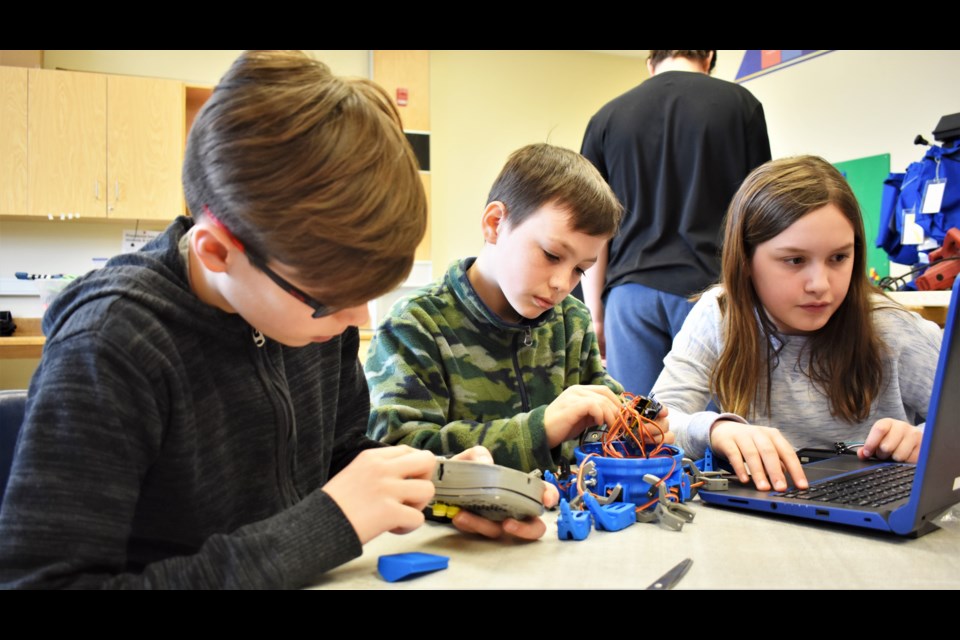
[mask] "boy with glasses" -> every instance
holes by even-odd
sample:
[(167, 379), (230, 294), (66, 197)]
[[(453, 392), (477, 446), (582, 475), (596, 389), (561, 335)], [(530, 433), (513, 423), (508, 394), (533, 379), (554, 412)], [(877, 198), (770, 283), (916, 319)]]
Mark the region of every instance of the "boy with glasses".
[[(0, 517), (0, 585), (31, 587), (300, 587), (360, 553), (362, 544), (385, 531), (410, 530), (423, 522), (422, 509), (433, 496), (434, 455), (404, 447), (382, 447), (364, 437), (369, 408), (367, 389), (357, 358), (358, 326), (368, 321), (367, 301), (398, 285), (409, 271), (426, 222), (426, 202), (415, 162), (388, 96), (369, 81), (335, 78), (324, 65), (296, 52), (246, 52), (228, 71), (191, 128), (183, 170), (186, 199), (194, 218), (181, 217), (141, 252), (120, 256), (73, 284), (55, 302), (44, 317), (45, 353), (31, 385), (26, 416)], [(515, 524), (515, 535), (539, 538), (545, 526), (539, 520)]]

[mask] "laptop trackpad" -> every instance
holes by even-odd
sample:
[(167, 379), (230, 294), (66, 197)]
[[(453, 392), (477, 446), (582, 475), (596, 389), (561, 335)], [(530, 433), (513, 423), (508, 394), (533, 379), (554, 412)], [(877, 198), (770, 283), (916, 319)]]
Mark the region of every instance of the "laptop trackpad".
[(809, 482), (814, 482), (840, 474), (870, 468), (885, 461), (871, 460), (862, 461), (856, 455), (842, 455), (830, 459), (808, 463), (803, 466), (804, 472)]

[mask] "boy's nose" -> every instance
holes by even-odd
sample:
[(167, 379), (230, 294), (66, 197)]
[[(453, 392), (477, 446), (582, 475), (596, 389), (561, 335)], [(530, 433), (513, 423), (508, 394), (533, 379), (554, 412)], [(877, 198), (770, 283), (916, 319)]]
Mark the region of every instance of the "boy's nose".
[(549, 283), (552, 290), (559, 292), (569, 292), (576, 284), (571, 282), (571, 275), (558, 271), (553, 273)]
[(350, 326), (362, 326), (369, 323), (370, 317), (368, 304), (364, 303), (353, 307), (348, 307), (343, 309), (337, 313), (341, 321)]

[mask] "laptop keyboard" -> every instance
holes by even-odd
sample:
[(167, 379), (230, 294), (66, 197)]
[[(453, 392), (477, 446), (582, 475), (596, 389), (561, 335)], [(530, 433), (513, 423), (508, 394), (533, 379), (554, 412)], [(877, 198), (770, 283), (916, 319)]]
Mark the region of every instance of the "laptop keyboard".
[(911, 491), (915, 468), (915, 465), (888, 465), (864, 472), (817, 484), (805, 490), (796, 489), (783, 493), (782, 496), (798, 499), (868, 507), (879, 507), (909, 497)]

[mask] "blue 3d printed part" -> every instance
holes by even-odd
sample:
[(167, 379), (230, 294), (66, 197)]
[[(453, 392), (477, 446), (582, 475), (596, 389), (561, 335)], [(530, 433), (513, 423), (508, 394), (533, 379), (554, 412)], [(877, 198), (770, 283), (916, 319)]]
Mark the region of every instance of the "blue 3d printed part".
[(545, 469), (543, 476), (543, 480), (553, 485), (557, 488), (560, 498), (572, 501), (578, 494), (575, 479), (568, 479), (566, 484), (562, 483), (555, 473)]
[(380, 556), (378, 560), (378, 571), (387, 582), (394, 582), (409, 577), (448, 568), (449, 558), (445, 556), (416, 552)]
[[(676, 487), (682, 502), (690, 499), (690, 484), (688, 475), (684, 473), (682, 460), (684, 455), (682, 449), (669, 445), (662, 447), (670, 454), (663, 457), (650, 458), (636, 457), (615, 458), (604, 456), (601, 443), (589, 443), (575, 450), (576, 461), (581, 466), (588, 454), (599, 454), (591, 458), (590, 462), (595, 465), (597, 482), (593, 491), (599, 495), (607, 495), (618, 483), (622, 488), (621, 501), (637, 504), (646, 504), (653, 496), (649, 495), (652, 485), (642, 478), (649, 473), (663, 480), (668, 489)], [(621, 442), (615, 446), (623, 447)]]
[(702, 471), (707, 472), (716, 470), (716, 466), (714, 464), (713, 454), (711, 448), (707, 447), (703, 458), (694, 462), (694, 464)]
[(628, 502), (620, 502), (604, 505), (600, 505), (594, 496), (589, 493), (584, 493), (583, 499), (594, 519), (596, 530), (618, 531), (636, 523), (636, 505)]
[(591, 525), (591, 516), (589, 511), (572, 511), (566, 499), (561, 499), (560, 506), (561, 513), (557, 521), (558, 531), (558, 538), (561, 540), (582, 540), (589, 536)]

